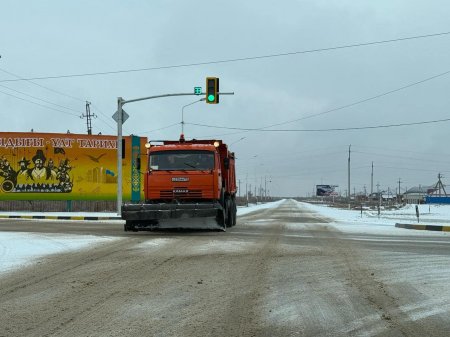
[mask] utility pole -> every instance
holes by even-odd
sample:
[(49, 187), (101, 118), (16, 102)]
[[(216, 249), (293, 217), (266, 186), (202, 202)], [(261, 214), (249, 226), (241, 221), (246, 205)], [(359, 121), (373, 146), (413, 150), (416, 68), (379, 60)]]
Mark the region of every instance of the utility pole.
[(96, 118), (98, 117), (94, 114), (91, 114), (90, 108), (91, 102), (86, 101), (86, 116), (85, 114), (81, 114), (83, 115), (79, 117), (82, 118), (86, 118), (87, 132), (88, 136), (92, 134), (92, 127), (91, 122), (92, 118)]
[(265, 179), (264, 192), (265, 199), (267, 202), (267, 178), (265, 175)]
[(263, 194), (262, 181), (263, 177), (261, 175), (260, 182), (260, 198), (262, 202), (263, 200)]
[(373, 162), (372, 160), (372, 164), (371, 179), (371, 194), (373, 194)]
[(441, 197), (441, 175), (439, 172), (438, 177), (439, 192), (439, 197)]
[(439, 190), (439, 197), (441, 197), (441, 187), (444, 192), (445, 196), (447, 196), (447, 194), (445, 190), (445, 188), (441, 180), (441, 178), (443, 178), (442, 174), (440, 172), (438, 175), (438, 183), (437, 183)]
[(248, 172), (246, 175), (246, 181), (245, 179), (246, 183), (246, 205), (248, 208), (248, 196), (249, 198), (248, 193)]
[(399, 177), (398, 184), (398, 191), (399, 199), (401, 194), (401, 188), (400, 190), (401, 186), (401, 180)]
[(351, 192), (349, 191), (351, 191), (350, 186), (350, 168), (351, 145), (349, 145), (348, 160), (348, 202), (350, 203), (351, 198), (350, 196)]
[(241, 180), (239, 178), (238, 183), (239, 186), (238, 191), (238, 197), (240, 197), (241, 184)]

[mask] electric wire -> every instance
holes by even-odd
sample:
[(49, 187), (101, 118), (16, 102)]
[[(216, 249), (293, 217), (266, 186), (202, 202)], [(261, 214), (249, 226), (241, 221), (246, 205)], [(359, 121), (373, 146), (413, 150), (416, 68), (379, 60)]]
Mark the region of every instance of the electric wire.
[(341, 110), (361, 104), (370, 101), (392, 94), (420, 84), (427, 82), (446, 75), (450, 74), (450, 70), (424, 79), (416, 82), (411, 83), (406, 85), (386, 92), (367, 98), (345, 105), (325, 111), (317, 114), (313, 114), (300, 118), (263, 127), (268, 128), (287, 124), (319, 116), (340, 110)]
[(30, 78), (14, 79), (0, 80), (0, 82), (10, 82), (38, 80), (81, 77), (118, 74), (166, 69), (189, 67), (205, 65), (229, 63), (255, 60), (272, 58), (296, 55), (321, 52), (360, 47), (373, 45), (377, 45), (404, 41), (449, 35), (450, 31), (430, 34), (420, 35), (384, 40), (358, 43), (338, 46), (321, 48), (306, 50), (290, 52), (279, 53), (264, 55), (244, 57), (229, 59), (182, 64), (142, 68), (111, 71), (85, 73), (34, 77)]
[[(66, 97), (70, 98), (77, 101), (85, 103), (87, 101), (82, 99), (54, 89), (48, 87), (24, 78), (16, 74), (1, 68), (0, 67), (0, 71), (13, 76), (19, 79), (21, 79), (46, 90), (57, 94)], [(0, 86), (16, 92), (21, 94), (53, 105), (79, 113), (77, 110), (70, 108), (45, 100), (41, 99), (25, 93), (8, 87), (1, 84)], [(102, 119), (100, 120), (114, 131), (116, 129), (109, 124), (109, 123)], [(108, 118), (103, 112), (91, 103), (92, 106), (100, 113), (107, 118)]]
[(166, 129), (173, 127), (177, 125), (180, 125), (180, 122), (176, 122), (178, 123), (175, 123), (159, 128), (148, 131), (141, 131), (136, 133), (139, 134), (147, 134), (149, 133), (158, 131)]
[(412, 155), (429, 156), (436, 158), (434, 157), (450, 157), (450, 154), (446, 153), (438, 153), (428, 152), (411, 151), (410, 149), (406, 149), (392, 148), (390, 145), (389, 148), (385, 148), (381, 147), (364, 145), (352, 145), (353, 150), (354, 149), (362, 149), (379, 150), (385, 152), (399, 152), (403, 154), (407, 152), (408, 153)]
[(362, 130), (373, 129), (386, 128), (399, 127), (419, 125), (439, 123), (446, 122), (450, 121), (450, 118), (434, 120), (406, 123), (391, 124), (372, 126), (339, 128), (317, 129), (272, 129), (250, 128), (244, 128), (230, 127), (218, 126), (196, 123), (186, 123), (186, 124), (203, 127), (234, 130), (250, 131), (265, 132), (328, 132), (343, 131)]
[[(414, 82), (392, 90), (363, 99), (338, 107), (324, 111), (319, 113), (313, 114), (292, 120), (287, 121), (279, 123), (273, 124), (258, 128), (234, 128), (222, 126), (202, 125), (197, 125), (198, 126), (209, 127), (213, 127), (221, 129), (242, 130), (237, 132), (220, 134), (214, 136), (223, 136), (232, 135), (254, 131), (262, 131), (269, 128), (273, 127), (287, 124), (311, 118), (319, 116), (340, 110), (341, 110), (383, 97), (396, 92), (427, 82), (446, 75), (450, 74), (450, 70), (415, 82)], [(191, 123), (185, 123), (188, 124), (195, 125)], [(443, 122), (448, 120), (442, 120)], [(366, 127), (369, 128), (374, 128), (372, 127)]]
[(11, 96), (17, 99), (28, 102), (29, 103), (37, 105), (45, 108), (48, 109), (54, 110), (62, 113), (78, 117), (80, 116), (69, 112), (58, 109), (48, 106), (23, 98), (6, 92), (0, 90), (0, 93), (2, 93), (6, 95)]
[(5, 86), (0, 84), (0, 86), (9, 90), (20, 94), (46, 103), (49, 104), (65, 109), (73, 111), (77, 113), (81, 113), (80, 112), (74, 109), (60, 105), (61, 104), (54, 103), (50, 101), (42, 99), (15, 89)]
[[(241, 130), (246, 132), (251, 131), (263, 131), (266, 129), (277, 126), (288, 124), (299, 121), (319, 116), (340, 110), (341, 110), (357, 105), (386, 96), (393, 93), (421, 84), (425, 82), (430, 81), (443, 76), (450, 74), (450, 71), (445, 71), (445, 72), (426, 78), (386, 92), (376, 95), (351, 103), (335, 108), (327, 110), (322, 112), (283, 122), (269, 125), (263, 127), (257, 128), (240, 128), (221, 126), (216, 126), (201, 124), (185, 123), (188, 124), (195, 125), (205, 127), (213, 127), (221, 129), (237, 130)], [(389, 127), (400, 126), (405, 126), (409, 124), (403, 122), (402, 125), (382, 126), (369, 127), (357, 128), (351, 128), (332, 130), (325, 130), (328, 131), (335, 131), (354, 130), (368, 128), (366, 129), (375, 128)], [(449, 120), (445, 119), (444, 120), (434, 121), (429, 121), (422, 122), (425, 124), (431, 122), (444, 122)]]
[[(352, 150), (352, 153), (356, 153), (364, 155), (377, 156), (401, 159), (424, 162), (423, 158), (414, 157), (410, 157), (398, 155), (382, 153), (367, 152), (355, 150)], [(433, 162), (434, 163), (438, 163), (442, 164), (449, 165), (450, 163), (449, 161), (445, 161), (432, 159), (426, 159), (426, 162), (429, 163)]]
[[(107, 125), (108, 127), (114, 131), (117, 129), (114, 127), (108, 122), (111, 117), (108, 116), (102, 111), (93, 103), (91, 103), (92, 107), (98, 112), (105, 118), (105, 120), (101, 119), (101, 121)], [(127, 132), (125, 128), (123, 130)]]
[(37, 83), (32, 81), (28, 79), (26, 79), (18, 75), (1, 68), (0, 67), (0, 71), (13, 76), (21, 80), (26, 81), (34, 85), (57, 94), (63, 96), (70, 98), (74, 100), (80, 101), (84, 103), (86, 100), (64, 93), (48, 87)]

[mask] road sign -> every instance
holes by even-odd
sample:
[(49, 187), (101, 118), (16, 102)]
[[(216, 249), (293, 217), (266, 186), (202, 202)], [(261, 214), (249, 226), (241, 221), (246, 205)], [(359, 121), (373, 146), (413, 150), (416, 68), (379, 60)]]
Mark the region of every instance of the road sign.
[(200, 87), (194, 87), (194, 91), (195, 95), (201, 95), (202, 93), (202, 88)]
[[(122, 125), (129, 117), (129, 116), (122, 108)], [(118, 124), (119, 118), (119, 114), (117, 110), (113, 115), (112, 117)]]

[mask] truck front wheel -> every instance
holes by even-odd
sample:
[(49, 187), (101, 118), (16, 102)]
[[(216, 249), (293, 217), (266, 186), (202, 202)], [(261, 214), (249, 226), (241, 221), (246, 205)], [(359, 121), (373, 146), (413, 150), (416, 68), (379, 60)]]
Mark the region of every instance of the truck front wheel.
[(124, 230), (125, 232), (129, 231), (133, 231), (135, 232), (137, 231), (136, 224), (131, 221), (127, 220), (125, 224), (124, 225)]

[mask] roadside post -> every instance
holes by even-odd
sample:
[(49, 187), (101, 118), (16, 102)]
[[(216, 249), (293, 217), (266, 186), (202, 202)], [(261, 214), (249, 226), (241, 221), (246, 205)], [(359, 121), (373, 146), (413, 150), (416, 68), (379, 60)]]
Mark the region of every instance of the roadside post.
[(416, 213), (417, 221), (419, 224), (419, 217), (420, 217), (418, 205), (416, 205), (415, 207)]
[(380, 218), (380, 204), (378, 204), (377, 207), (378, 214), (378, 218)]
[(361, 204), (360, 207), (361, 214), (361, 218), (362, 218), (363, 212), (363, 204)]

